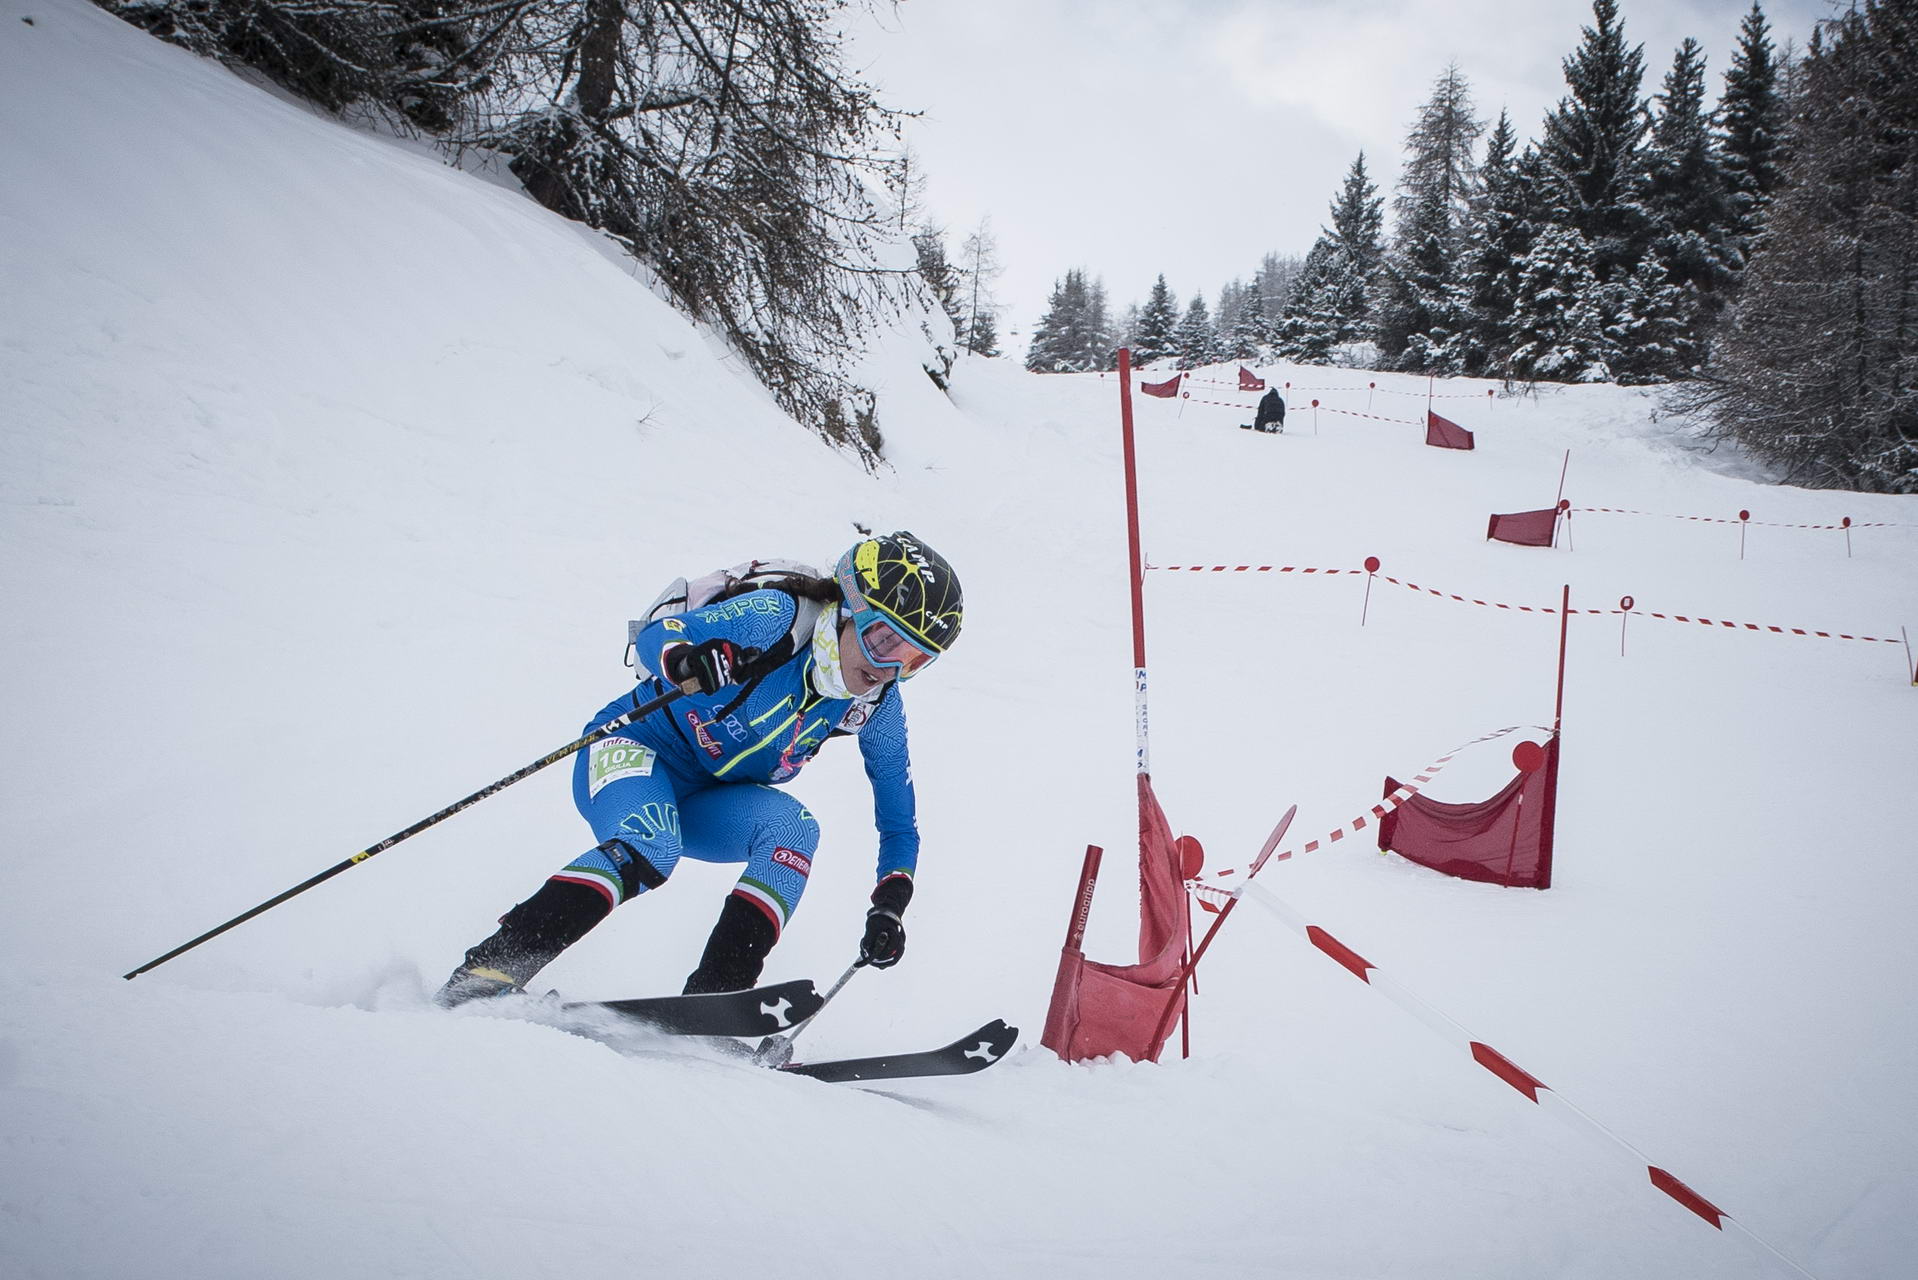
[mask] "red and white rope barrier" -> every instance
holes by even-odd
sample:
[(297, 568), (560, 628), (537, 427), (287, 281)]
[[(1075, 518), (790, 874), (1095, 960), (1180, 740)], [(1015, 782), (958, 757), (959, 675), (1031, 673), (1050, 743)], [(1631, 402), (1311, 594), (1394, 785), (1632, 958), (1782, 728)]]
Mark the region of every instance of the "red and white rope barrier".
[(1296, 573), (1304, 575), (1315, 575), (1361, 574), (1367, 571), (1360, 569), (1323, 568), (1290, 566), (1252, 565), (1181, 565), (1161, 566), (1148, 564), (1144, 566), (1149, 570), (1193, 572), (1231, 572), (1242, 573), (1251, 572)]
[(1350, 411), (1323, 406), (1316, 400), (1309, 406), (1317, 411), (1399, 425), (1422, 427), (1427, 424), (1411, 420), (1396, 419), (1374, 414)]
[[(1613, 608), (1609, 609), (1572, 609), (1572, 615), (1609, 616), (1631, 615), (1725, 629), (1872, 643), (1902, 644), (1902, 639), (1769, 624), (1738, 622), (1662, 612)], [(1303, 576), (1312, 575), (1361, 574), (1366, 570), (1287, 566), (1253, 565), (1148, 565), (1145, 569), (1172, 572), (1252, 573), (1291, 573)], [(1465, 596), (1378, 573), (1382, 580), (1421, 593), (1458, 602), (1513, 612), (1555, 615), (1561, 611), (1556, 607), (1517, 605)]]
[[(1525, 726), (1509, 726), (1488, 733), (1459, 746), (1429, 764), (1408, 783), (1403, 784), (1365, 813), (1318, 839), (1310, 841), (1296, 849), (1289, 849), (1275, 854), (1263, 853), (1252, 872), (1268, 858), (1272, 861), (1286, 861), (1298, 853), (1311, 853), (1359, 832), (1398, 808), (1408, 799), (1416, 794), (1453, 760), (1468, 749), (1517, 731)], [(1200, 880), (1188, 881), (1188, 889), (1194, 893), (1232, 893), (1226, 887)], [(1242, 874), (1237, 868), (1227, 868), (1209, 873), (1208, 882)]]
[(1898, 522), (1880, 522), (1858, 523), (1845, 516), (1840, 524), (1795, 524), (1736, 518), (1652, 512), (1604, 507), (1580, 507), (1571, 509), (1576, 513), (1593, 513), (1622, 514), (1722, 524), (1747, 524), (1756, 526), (1802, 530), (1839, 531), (1850, 529), (1911, 527)]
[[(1727, 629), (1876, 643), (1902, 643), (1897, 639), (1785, 626), (1730, 621), (1638, 610), (1610, 609), (1572, 609), (1570, 613), (1598, 616), (1626, 614)], [(1462, 596), (1380, 574), (1383, 580), (1415, 591), (1450, 600), (1510, 611), (1556, 614), (1560, 611), (1555, 607), (1513, 605)]]
[(1189, 392), (1181, 392), (1180, 397), (1182, 401), (1196, 404), (1211, 405), (1241, 409), (1252, 409), (1256, 408), (1254, 403), (1246, 401), (1222, 401), (1193, 398)]
[(1472, 1060), (1543, 1110), (1549, 1110), (1596, 1138), (1648, 1178), (1653, 1187), (1722, 1233), (1738, 1236), (1766, 1260), (1784, 1266), (1790, 1274), (1813, 1280), (1809, 1271), (1663, 1168), (1607, 1126), (1545, 1084), (1320, 927), (1310, 923), (1262, 884), (1247, 882), (1243, 891), (1308, 943), (1450, 1043), (1465, 1050)]

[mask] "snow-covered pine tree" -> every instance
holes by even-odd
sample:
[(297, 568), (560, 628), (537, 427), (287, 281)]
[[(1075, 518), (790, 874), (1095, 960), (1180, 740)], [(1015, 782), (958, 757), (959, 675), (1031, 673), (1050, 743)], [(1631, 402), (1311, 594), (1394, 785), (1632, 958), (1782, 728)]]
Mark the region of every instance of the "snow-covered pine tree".
[(1303, 258), (1295, 254), (1268, 253), (1263, 257), (1257, 274), (1266, 315), (1274, 332), (1288, 304), (1303, 266)]
[(1140, 306), (1136, 303), (1130, 303), (1120, 316), (1115, 326), (1117, 337), (1117, 345), (1130, 348), (1136, 353), (1138, 349), (1138, 332), (1140, 317)]
[(1044, 373), (1081, 372), (1100, 367), (1092, 354), (1104, 336), (1107, 323), (1102, 289), (1098, 289), (1095, 306), (1095, 292), (1082, 269), (1070, 269), (1055, 285), (1049, 299), (1048, 309), (1034, 330), (1026, 362), (1028, 371)]
[(1582, 44), (1562, 65), (1569, 92), (1545, 119), (1539, 151), (1553, 188), (1548, 208), (1559, 209), (1560, 224), (1578, 232), (1593, 252), (1592, 270), (1600, 284), (1630, 274), (1644, 253), (1651, 234), (1642, 201), (1646, 176), (1645, 141), (1651, 122), (1640, 93), (1643, 74), (1642, 46), (1627, 47), (1615, 0), (1593, 0), (1595, 26), (1582, 28)]
[(1735, 439), (1799, 484), (1918, 494), (1918, 213), (1918, 28), (1918, 0), (1875, 0), (1821, 27), (1801, 71), (1783, 167), (1736, 303), (1715, 338), (1707, 382), (1682, 385), (1673, 396), (1674, 408), (1705, 413), (1714, 434)]
[(1221, 360), (1231, 346), (1233, 329), (1237, 322), (1244, 285), (1241, 281), (1234, 279), (1222, 285), (1212, 316), (1214, 326), (1215, 346)]
[(1739, 221), (1740, 251), (1747, 254), (1763, 223), (1764, 208), (1777, 187), (1780, 161), (1779, 142), (1786, 121), (1778, 83), (1778, 69), (1765, 16), (1756, 0), (1741, 24), (1739, 38), (1716, 112), (1719, 153)]
[(1516, 135), (1504, 111), (1487, 141), (1485, 158), (1478, 172), (1480, 191), (1474, 205), (1467, 244), (1462, 254), (1465, 264), (1459, 286), (1464, 294), (1464, 310), (1454, 348), (1459, 371), (1473, 375), (1500, 373), (1514, 345), (1510, 328), (1517, 305), (1520, 277), (1536, 231), (1530, 216), (1540, 167), (1536, 152), (1528, 148), (1523, 156), (1515, 158)]
[(956, 335), (960, 322), (958, 299), (959, 278), (948, 259), (943, 228), (928, 223), (911, 236), (916, 253), (916, 264), (918, 273), (953, 324)]
[(976, 356), (995, 357), (1002, 353), (998, 345), (997, 320), (993, 309), (985, 308), (979, 310), (971, 316), (969, 323), (960, 337), (960, 343), (963, 349)]
[(1202, 293), (1195, 293), (1174, 333), (1174, 344), (1177, 356), (1177, 367), (1183, 370), (1214, 363), (1223, 358), (1219, 353), (1217, 337)]
[(1085, 344), (1081, 356), (1085, 368), (1091, 370), (1112, 370), (1117, 368), (1117, 350), (1120, 344), (1117, 328), (1110, 316), (1107, 292), (1102, 280), (1094, 279), (1088, 287), (1088, 315)]
[(1545, 226), (1527, 256), (1519, 283), (1519, 301), (1511, 327), (1515, 347), (1507, 361), (1508, 375), (1522, 379), (1579, 382), (1610, 381), (1612, 348), (1605, 332), (1606, 319), (1600, 306), (1592, 246), (1576, 231), (1560, 222)]
[(1174, 336), (1180, 319), (1175, 298), (1163, 275), (1159, 274), (1144, 305), (1140, 309), (1131, 340), (1132, 359), (1135, 366), (1141, 366), (1177, 353), (1178, 346)]
[[(1475, 185), (1474, 147), (1484, 123), (1475, 116), (1468, 82), (1455, 62), (1441, 74), (1406, 137), (1406, 158), (1394, 203), (1395, 233), (1378, 279), (1374, 309), (1376, 338), (1386, 367), (1429, 372), (1430, 353), (1447, 345), (1456, 315), (1441, 323), (1440, 315), (1456, 309), (1447, 298), (1460, 270), (1459, 255)], [(1424, 335), (1412, 363), (1402, 359), (1416, 335)], [(1447, 332), (1441, 336), (1431, 331), (1442, 326)]]
[(1372, 338), (1371, 290), (1383, 256), (1381, 237), (1384, 204), (1366, 173), (1364, 154), (1360, 152), (1330, 207), (1330, 227), (1323, 229), (1301, 269), (1292, 298), (1274, 336), (1276, 348), (1288, 358), (1310, 362), (1329, 361), (1336, 345)]
[(1276, 353), (1282, 358), (1303, 363), (1328, 363), (1339, 340), (1339, 324), (1336, 308), (1337, 295), (1334, 285), (1334, 266), (1338, 253), (1330, 232), (1323, 232), (1305, 258), (1289, 302), (1279, 324), (1275, 338)]
[(1618, 382), (1632, 384), (1666, 381), (1689, 375), (1700, 359), (1698, 292), (1672, 280), (1668, 270), (1656, 255), (1648, 255), (1631, 277), (1600, 288), (1604, 312), (1609, 318), (1605, 334), (1612, 352), (1612, 375)]
[(1228, 357), (1236, 360), (1254, 362), (1263, 360), (1272, 345), (1273, 335), (1265, 310), (1259, 277), (1255, 274), (1240, 293), (1238, 311), (1227, 344)]
[[(1682, 315), (1698, 326), (1708, 325), (1720, 308), (1742, 262), (1737, 249), (1737, 211), (1716, 154), (1705, 108), (1705, 64), (1697, 42), (1687, 37), (1677, 51), (1657, 101), (1659, 110), (1647, 154), (1646, 210), (1652, 236), (1649, 258), (1663, 266), (1663, 282), (1640, 268), (1624, 283), (1634, 312), (1615, 316), (1620, 356), (1613, 372), (1626, 382), (1656, 381), (1683, 375), (1697, 363), (1701, 335), (1694, 331), (1652, 334), (1657, 327)], [(1642, 333), (1648, 339), (1642, 351), (1624, 334)], [(1665, 283), (1677, 288), (1678, 296), (1666, 296)]]

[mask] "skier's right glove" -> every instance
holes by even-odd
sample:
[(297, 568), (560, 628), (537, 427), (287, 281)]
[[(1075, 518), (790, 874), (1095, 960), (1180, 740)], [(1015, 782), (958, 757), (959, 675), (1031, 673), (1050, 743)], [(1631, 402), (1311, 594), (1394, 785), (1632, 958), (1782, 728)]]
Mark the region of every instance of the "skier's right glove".
[(668, 648), (662, 657), (666, 678), (687, 694), (698, 693), (710, 694), (736, 682), (741, 667), (757, 655), (755, 650), (740, 648), (728, 640), (713, 638), (696, 645), (682, 644)]
[(902, 914), (912, 895), (913, 883), (910, 877), (902, 873), (896, 873), (883, 879), (873, 892), (860, 947), (860, 963), (877, 968), (891, 967), (902, 958), (905, 942)]

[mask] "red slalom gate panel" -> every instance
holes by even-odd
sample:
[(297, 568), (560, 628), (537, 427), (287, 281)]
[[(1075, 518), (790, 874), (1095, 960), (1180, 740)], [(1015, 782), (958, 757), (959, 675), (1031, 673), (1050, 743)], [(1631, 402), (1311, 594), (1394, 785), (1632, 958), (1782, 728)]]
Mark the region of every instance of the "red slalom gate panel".
[[(1549, 889), (1551, 880), (1560, 738), (1554, 734), (1542, 748), (1525, 742), (1515, 754), (1521, 770), (1503, 789), (1485, 801), (1469, 804), (1444, 803), (1415, 794), (1378, 819), (1378, 847), (1439, 872), (1459, 878), (1514, 887)], [(1391, 797), (1402, 785), (1389, 775), (1385, 780), (1384, 794)]]
[(1472, 432), (1428, 409), (1427, 420), (1427, 432), (1425, 442), (1428, 446), (1461, 450), (1475, 450), (1475, 439)]
[(1141, 910), (1138, 963), (1110, 964), (1088, 960), (1078, 946), (1091, 891), (1084, 882), (1075, 898), (1074, 923), (1058, 970), (1042, 1043), (1068, 1063), (1121, 1053), (1135, 1061), (1157, 1061), (1170, 1027), (1183, 1003), (1185, 952), (1189, 937), (1182, 855), (1146, 775), (1138, 776)]
[(1490, 516), (1486, 536), (1487, 540), (1496, 540), (1516, 545), (1546, 547), (1553, 546), (1556, 523), (1559, 512), (1556, 507), (1531, 511), (1506, 514), (1494, 514)]

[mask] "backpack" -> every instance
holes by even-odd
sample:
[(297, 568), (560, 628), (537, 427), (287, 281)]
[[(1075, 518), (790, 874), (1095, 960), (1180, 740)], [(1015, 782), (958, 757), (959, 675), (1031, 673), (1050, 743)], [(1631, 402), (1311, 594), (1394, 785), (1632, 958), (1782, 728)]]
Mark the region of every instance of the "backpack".
[[(823, 577), (816, 567), (795, 560), (757, 559), (707, 573), (692, 579), (674, 578), (638, 619), (629, 620), (625, 665), (636, 668), (636, 640), (642, 629), (663, 617), (675, 616), (753, 590), (774, 587), (787, 576)], [(798, 606), (790, 633), (760, 660), (768, 668), (785, 661), (811, 640), (813, 630), (822, 607), (821, 602), (795, 597)]]

